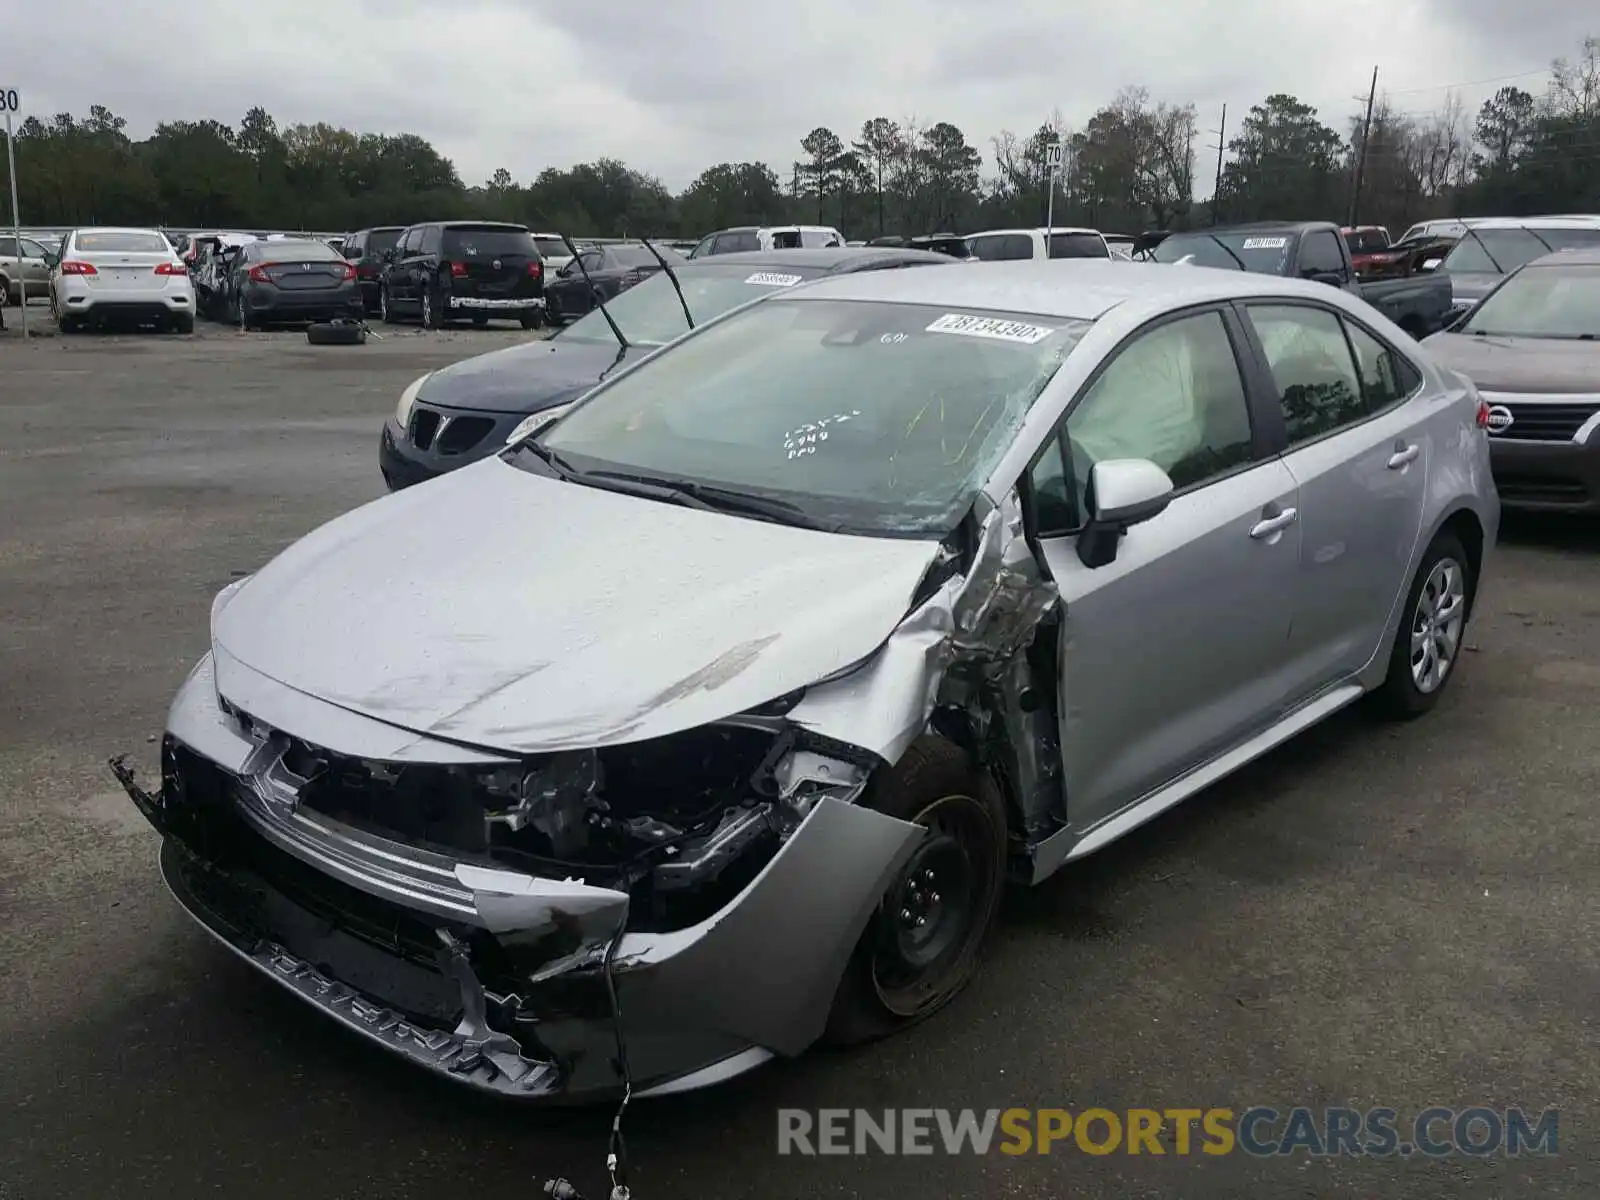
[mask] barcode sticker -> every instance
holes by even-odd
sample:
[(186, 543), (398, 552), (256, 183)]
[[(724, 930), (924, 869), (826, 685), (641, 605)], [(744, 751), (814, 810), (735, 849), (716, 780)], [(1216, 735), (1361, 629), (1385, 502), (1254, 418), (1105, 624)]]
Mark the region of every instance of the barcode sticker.
[(945, 314), (926, 327), (925, 332), (934, 332), (1007, 341), (1025, 344), (1036, 344), (1056, 331), (1052, 328), (997, 318), (988, 318), (959, 314)]

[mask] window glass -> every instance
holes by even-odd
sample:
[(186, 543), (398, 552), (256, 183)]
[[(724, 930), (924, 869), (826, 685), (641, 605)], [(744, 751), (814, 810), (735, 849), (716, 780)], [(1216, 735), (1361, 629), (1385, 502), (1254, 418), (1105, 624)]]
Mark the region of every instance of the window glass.
[(1089, 323), (998, 312), (954, 312), (933, 306), (774, 297), (701, 329), (594, 391), (539, 438), (579, 469), (599, 468), (782, 498), (813, 518), (853, 531), (943, 535), (954, 527), (1015, 437), (1016, 429)]
[(1105, 240), (1098, 233), (1086, 232), (1073, 232), (1069, 233), (1055, 232), (1049, 235), (1048, 256), (1053, 259), (1074, 258), (1106, 258), (1110, 256)]
[(1476, 306), (1458, 332), (1517, 337), (1591, 339), (1600, 338), (1600, 266), (1564, 263), (1529, 265), (1504, 283)]
[(1054, 483), (1047, 457), (1036, 467), (1033, 483), (1037, 494), (1063, 493), (1072, 528), (1080, 528), (1085, 515), (1084, 500), (1090, 469), (1095, 462), (1123, 458), (1148, 459), (1166, 471), (1177, 488), (1191, 487), (1252, 460), (1252, 437), (1247, 398), (1229, 336), (1220, 313), (1210, 312), (1162, 324), (1126, 346), (1085, 393), (1065, 423), (1072, 457), (1068, 483)]
[(1366, 414), (1361, 385), (1340, 320), (1331, 312), (1305, 306), (1250, 305), (1246, 311), (1265, 352), (1280, 399), (1290, 446), (1308, 441), (1361, 419)]
[(75, 248), (78, 252), (171, 253), (171, 246), (161, 234), (154, 232), (124, 231), (79, 231), (75, 237)]
[(1333, 234), (1326, 231), (1319, 231), (1306, 235), (1301, 251), (1300, 266), (1302, 273), (1315, 272), (1343, 273), (1345, 268), (1344, 260), (1339, 250), (1338, 243)]
[(1368, 411), (1378, 411), (1408, 396), (1421, 381), (1418, 371), (1396, 351), (1358, 326), (1346, 322), (1345, 327), (1354, 351)]
[(761, 249), (758, 233), (752, 229), (721, 234), (716, 245), (716, 253), (753, 252)]

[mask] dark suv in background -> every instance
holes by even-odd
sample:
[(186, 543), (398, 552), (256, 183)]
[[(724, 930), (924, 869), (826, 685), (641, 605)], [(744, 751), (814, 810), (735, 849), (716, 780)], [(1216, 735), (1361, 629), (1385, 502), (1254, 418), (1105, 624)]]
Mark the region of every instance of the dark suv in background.
[(385, 323), (414, 317), (428, 328), (438, 328), (451, 321), (468, 318), (481, 327), (492, 317), (520, 320), (524, 329), (538, 328), (544, 317), (543, 261), (528, 229), (521, 225), (492, 222), (453, 221), (417, 224), (404, 229), (394, 249), (387, 252), (379, 290), (379, 308)]
[(366, 311), (373, 312), (378, 311), (380, 283), (385, 263), (384, 254), (396, 246), (406, 228), (395, 226), (368, 228), (356, 231), (346, 238), (342, 247), (343, 256), (356, 267)]

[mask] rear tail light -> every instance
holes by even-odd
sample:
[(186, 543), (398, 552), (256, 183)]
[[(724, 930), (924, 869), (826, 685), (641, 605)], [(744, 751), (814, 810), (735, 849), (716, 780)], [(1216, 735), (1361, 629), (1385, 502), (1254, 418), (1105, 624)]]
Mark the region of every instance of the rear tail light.
[(73, 260), (68, 260), (60, 263), (58, 268), (61, 274), (66, 275), (92, 276), (98, 274), (97, 269), (91, 263)]
[(458, 278), (465, 277), (468, 273), (465, 263), (453, 262), (449, 264), (450, 266), (450, 272), (452, 276)]
[(542, 276), (542, 264), (538, 261), (530, 261), (527, 266), (527, 275), (532, 278), (538, 278)]
[(353, 264), (343, 263), (341, 269), (341, 279), (345, 281), (354, 280), (358, 278), (358, 273), (356, 268)]
[(186, 276), (188, 272), (188, 267), (181, 263), (169, 263), (161, 263), (155, 267), (154, 274), (162, 276)]
[(252, 281), (257, 282), (270, 283), (272, 281), (265, 267), (261, 265), (251, 266), (247, 273), (247, 278)]
[(1488, 429), (1490, 422), (1490, 406), (1484, 401), (1480, 399), (1476, 415), (1476, 424), (1479, 429)]

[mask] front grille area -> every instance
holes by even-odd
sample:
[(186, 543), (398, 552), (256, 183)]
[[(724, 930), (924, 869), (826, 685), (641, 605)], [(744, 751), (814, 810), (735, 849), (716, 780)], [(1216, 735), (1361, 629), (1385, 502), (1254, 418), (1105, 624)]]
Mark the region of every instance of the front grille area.
[[(1513, 424), (1493, 436), (1496, 440), (1566, 442), (1571, 441), (1577, 432), (1600, 408), (1592, 400), (1574, 403), (1552, 402), (1523, 402), (1506, 406), (1513, 415)], [(1493, 405), (1494, 401), (1492, 397), (1488, 400)]]
[(1577, 480), (1556, 478), (1540, 475), (1522, 475), (1496, 472), (1495, 478), (1496, 488), (1502, 500), (1510, 502), (1531, 502), (1580, 505), (1586, 503), (1589, 497), (1586, 487)]
[(431, 447), (440, 423), (440, 414), (426, 409), (418, 408), (412, 417), (410, 431), (410, 438), (419, 450), (426, 451)]
[(475, 417), (458, 417), (451, 421), (437, 437), (437, 450), (442, 455), (452, 455), (466, 453), (479, 444), (493, 428), (494, 422), (491, 418)]

